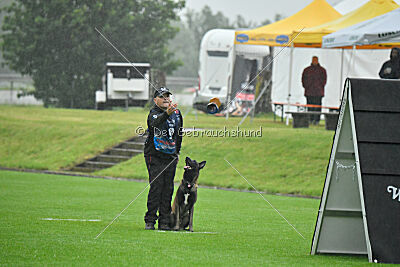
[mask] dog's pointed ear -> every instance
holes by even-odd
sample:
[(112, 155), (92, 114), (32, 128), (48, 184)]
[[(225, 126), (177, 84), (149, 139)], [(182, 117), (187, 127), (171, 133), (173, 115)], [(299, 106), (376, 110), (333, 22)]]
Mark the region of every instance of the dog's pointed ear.
[(186, 157), (185, 161), (188, 162), (186, 161), (191, 161), (189, 162), (193, 161), (188, 157)]
[(201, 169), (206, 165), (206, 161), (203, 161), (199, 163), (199, 169)]

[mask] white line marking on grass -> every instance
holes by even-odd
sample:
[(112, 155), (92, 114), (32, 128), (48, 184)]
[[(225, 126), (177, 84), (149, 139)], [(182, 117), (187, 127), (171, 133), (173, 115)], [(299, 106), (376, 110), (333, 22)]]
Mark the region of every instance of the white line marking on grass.
[(73, 219), (57, 218), (43, 218), (40, 220), (55, 221), (71, 221), (88, 222), (99, 222), (102, 220), (96, 219)]
[(198, 232), (182, 231), (171, 231), (157, 230), (157, 232), (161, 232), (164, 233), (169, 232), (173, 233), (186, 234), (219, 234), (216, 232)]
[[(169, 167), (169, 165), (178, 157), (174, 157), (174, 159), (158, 174), (154, 180), (149, 183), (135, 198), (117, 215), (94, 239), (98, 239), (101, 234), (111, 225), (112, 225), (115, 220), (134, 202), (135, 202), (138, 197), (154, 182), (165, 169)], [(95, 27), (95, 29), (116, 51), (130, 64), (131, 64), (134, 69), (141, 74), (143, 78), (145, 78), (156, 91), (161, 92), (135, 67), (133, 63), (131, 63), (123, 53), (119, 51), (115, 45), (101, 32)]]
[(96, 239), (111, 225), (112, 225), (115, 220), (129, 207), (132, 203), (136, 201), (141, 194), (163, 173), (171, 164), (173, 162), (178, 158), (176, 157), (174, 157), (174, 159), (158, 174), (141, 192), (133, 199), (131, 201), (116, 217), (101, 231), (94, 239)]
[(224, 159), (239, 175), (255, 190), (270, 206), (286, 221), (300, 236), (304, 239), (306, 238), (289, 222), (274, 206), (258, 191), (243, 175), (228, 161), (225, 157)]

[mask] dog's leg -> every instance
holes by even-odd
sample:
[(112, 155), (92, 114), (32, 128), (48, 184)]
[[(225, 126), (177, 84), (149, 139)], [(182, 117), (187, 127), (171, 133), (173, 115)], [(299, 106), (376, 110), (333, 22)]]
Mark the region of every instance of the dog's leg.
[(176, 212), (177, 200), (177, 196), (175, 196), (173, 203), (171, 212), (170, 217), (169, 227), (172, 229), (175, 225), (175, 218)]
[(194, 208), (194, 204), (190, 210), (189, 218), (190, 216), (189, 223), (189, 231), (192, 232), (193, 232), (193, 218)]
[(180, 207), (178, 204), (176, 207), (176, 212), (175, 217), (176, 215), (175, 224), (174, 230), (179, 230), (180, 220)]

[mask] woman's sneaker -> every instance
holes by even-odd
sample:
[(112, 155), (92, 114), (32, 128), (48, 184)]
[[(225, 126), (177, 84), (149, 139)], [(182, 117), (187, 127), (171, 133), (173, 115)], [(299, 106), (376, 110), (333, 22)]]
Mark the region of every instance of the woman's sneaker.
[(171, 229), (168, 224), (159, 224), (158, 226), (158, 230), (170, 231)]

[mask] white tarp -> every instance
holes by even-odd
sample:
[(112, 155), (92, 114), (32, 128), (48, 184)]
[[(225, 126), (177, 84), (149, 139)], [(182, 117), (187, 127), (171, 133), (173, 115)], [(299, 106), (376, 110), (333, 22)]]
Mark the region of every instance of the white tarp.
[[(338, 3), (333, 5), (333, 6), (337, 11), (343, 15), (348, 13), (352, 11), (357, 9), (369, 1), (370, 0), (343, 0)], [(400, 0), (396, 0), (394, 1), (398, 4), (400, 4)]]
[(344, 0), (332, 6), (337, 10), (337, 11), (343, 15), (357, 9), (369, 1), (370, 0)]
[[(282, 51), (277, 46), (274, 50), (274, 56), (272, 82), (272, 95), (271, 93), (272, 102), (277, 102), (306, 104), (306, 99), (304, 96), (304, 88), (302, 87), (301, 80), (303, 70), (311, 64), (311, 60), (314, 55), (319, 57), (320, 65), (326, 69), (327, 73), (327, 83), (325, 87), (325, 96), (322, 100), (322, 106), (339, 107), (344, 82), (347, 77), (358, 78), (379, 78), (379, 71), (383, 63), (389, 59), (390, 49), (378, 49), (374, 50), (364, 49), (360, 50), (344, 49), (299, 48), (293, 48), (293, 59), (291, 84), (290, 92), (291, 96), (288, 100), (289, 82), (290, 48), (286, 48)], [(291, 107), (290, 110), (295, 111), (297, 107)], [(289, 110), (285, 106), (285, 111)], [(343, 66), (342, 63), (342, 56), (343, 58)]]
[(330, 34), (323, 37), (322, 47), (330, 48), (337, 47), (383, 43), (400, 43), (400, 8), (397, 9), (366, 21), (351, 26)]

